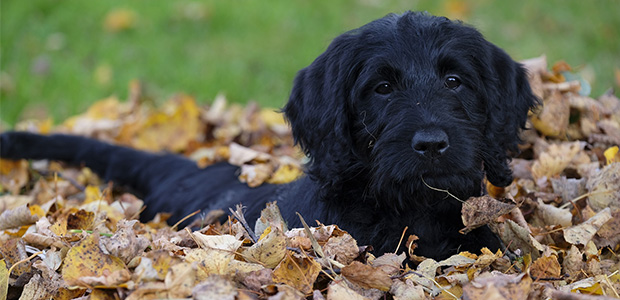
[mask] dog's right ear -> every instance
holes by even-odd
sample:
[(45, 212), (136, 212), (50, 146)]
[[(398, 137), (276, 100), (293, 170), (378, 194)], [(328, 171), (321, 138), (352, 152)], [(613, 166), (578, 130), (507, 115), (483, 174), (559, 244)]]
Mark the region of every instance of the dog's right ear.
[(343, 169), (347, 167), (353, 146), (352, 138), (350, 132), (350, 96), (353, 85), (357, 77), (356, 69), (360, 64), (360, 58), (356, 55), (359, 51), (356, 34), (346, 33), (336, 38), (324, 53), (319, 56), (312, 64), (298, 72), (289, 100), (283, 111), (292, 128), (294, 138), (311, 160), (308, 171), (311, 176), (325, 184), (329, 185), (331, 180), (336, 180)]

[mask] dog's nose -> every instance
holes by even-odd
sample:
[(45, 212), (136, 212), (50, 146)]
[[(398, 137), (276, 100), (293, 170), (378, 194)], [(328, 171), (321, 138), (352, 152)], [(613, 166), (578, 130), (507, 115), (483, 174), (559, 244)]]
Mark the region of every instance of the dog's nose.
[(438, 128), (434, 128), (428, 129), (421, 130), (415, 133), (412, 140), (412, 146), (414, 151), (426, 157), (431, 158), (437, 158), (441, 156), (449, 147), (449, 142), (447, 134), (442, 130)]

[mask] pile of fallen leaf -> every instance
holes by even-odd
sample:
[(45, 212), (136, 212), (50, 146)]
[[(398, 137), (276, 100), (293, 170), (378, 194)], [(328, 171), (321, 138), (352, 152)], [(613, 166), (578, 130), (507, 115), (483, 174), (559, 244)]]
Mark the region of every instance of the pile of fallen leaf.
[[(375, 257), (366, 245), (357, 245), (355, 238), (335, 225), (319, 225), (288, 229), (275, 204), (267, 206), (257, 224), (247, 224), (240, 208), (224, 223), (203, 224), (199, 231), (167, 225), (165, 211), (146, 224), (137, 220), (143, 201), (101, 180), (87, 168), (76, 169), (53, 161), (0, 161), (0, 298), (43, 299), (149, 299), (172, 298), (223, 299), (424, 299), (432, 297), (447, 299), (529, 299), (545, 298), (588, 299), (589, 295), (620, 296), (620, 155), (620, 101), (611, 91), (594, 100), (588, 96), (589, 85), (562, 62), (549, 69), (544, 57), (523, 62), (530, 71), (530, 83), (544, 104), (530, 116), (532, 130), (523, 133), (522, 155), (512, 163), (516, 180), (505, 190), (488, 185), (489, 196), (469, 199), (463, 206), (464, 232), (488, 223), (502, 239), (509, 250), (495, 253), (483, 248), (480, 254), (462, 252), (440, 262), (415, 255), (415, 237), (404, 237), (410, 253), (393, 253)], [(293, 145), (290, 130), (279, 113), (250, 104), (245, 107), (230, 105), (220, 96), (208, 107), (198, 106), (192, 97), (181, 95), (155, 106), (138, 82), (132, 82), (127, 102), (112, 97), (98, 102), (84, 113), (53, 127), (50, 120), (22, 122), (16, 129), (45, 133), (62, 132), (83, 135), (144, 150), (179, 152), (203, 166), (225, 160), (241, 167), (239, 179), (251, 185), (289, 182), (300, 176), (304, 156)]]

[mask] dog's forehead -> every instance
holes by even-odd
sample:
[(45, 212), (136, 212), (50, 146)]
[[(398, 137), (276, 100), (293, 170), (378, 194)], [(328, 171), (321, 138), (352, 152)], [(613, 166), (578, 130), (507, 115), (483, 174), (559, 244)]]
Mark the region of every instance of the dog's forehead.
[(378, 66), (383, 65), (389, 65), (404, 72), (412, 72), (437, 66), (439, 60), (462, 61), (466, 63), (483, 50), (487, 43), (477, 30), (458, 21), (452, 21), (446, 18), (433, 16), (423, 13), (409, 12), (401, 15), (390, 15), (361, 27), (357, 33), (361, 39), (359, 42), (368, 54), (361, 57), (368, 57), (367, 63)]

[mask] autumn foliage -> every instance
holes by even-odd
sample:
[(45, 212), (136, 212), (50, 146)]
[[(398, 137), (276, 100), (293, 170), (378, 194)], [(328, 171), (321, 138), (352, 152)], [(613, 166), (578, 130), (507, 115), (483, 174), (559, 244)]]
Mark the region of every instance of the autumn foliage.
[[(560, 62), (549, 68), (544, 56), (524, 62), (530, 73), (530, 82), (543, 105), (530, 115), (532, 129), (523, 133), (522, 154), (512, 162), (515, 180), (507, 189), (487, 185), (488, 196), (463, 200), (463, 233), (488, 223), (508, 247), (507, 251), (494, 253), (485, 248), (478, 254), (462, 252), (440, 262), (415, 255), (416, 236), (403, 236), (400, 242), (408, 247), (408, 253), (389, 253), (375, 258), (369, 245), (358, 245), (355, 238), (335, 224), (322, 224), (307, 219), (305, 228), (288, 228), (279, 213), (276, 202), (267, 206), (257, 224), (247, 224), (239, 207), (224, 224), (217, 221), (224, 211), (204, 212), (205, 216), (193, 229), (166, 225), (165, 211), (146, 224), (136, 220), (144, 204), (140, 199), (98, 178), (87, 168), (76, 168), (55, 162), (1, 160), (0, 171), (0, 297), (31, 299), (70, 299), (84, 297), (95, 299), (158, 299), (162, 298), (239, 299), (424, 299), (432, 297), (444, 299), (531, 299), (544, 298), (587, 299), (587, 294), (620, 297), (620, 158), (620, 101), (611, 91), (595, 99), (586, 96), (587, 83), (571, 72), (570, 66)], [(303, 156), (293, 145), (290, 131), (279, 112), (250, 104), (246, 106), (228, 105), (221, 95), (209, 106), (199, 106), (191, 96), (179, 95), (158, 106), (149, 101), (138, 82), (132, 82), (126, 102), (113, 97), (97, 102), (85, 112), (54, 127), (49, 120), (24, 121), (16, 128), (44, 133), (61, 132), (83, 135), (144, 150), (176, 152), (185, 155), (203, 167), (225, 160), (240, 167), (239, 179), (250, 185), (291, 182), (302, 174)]]

